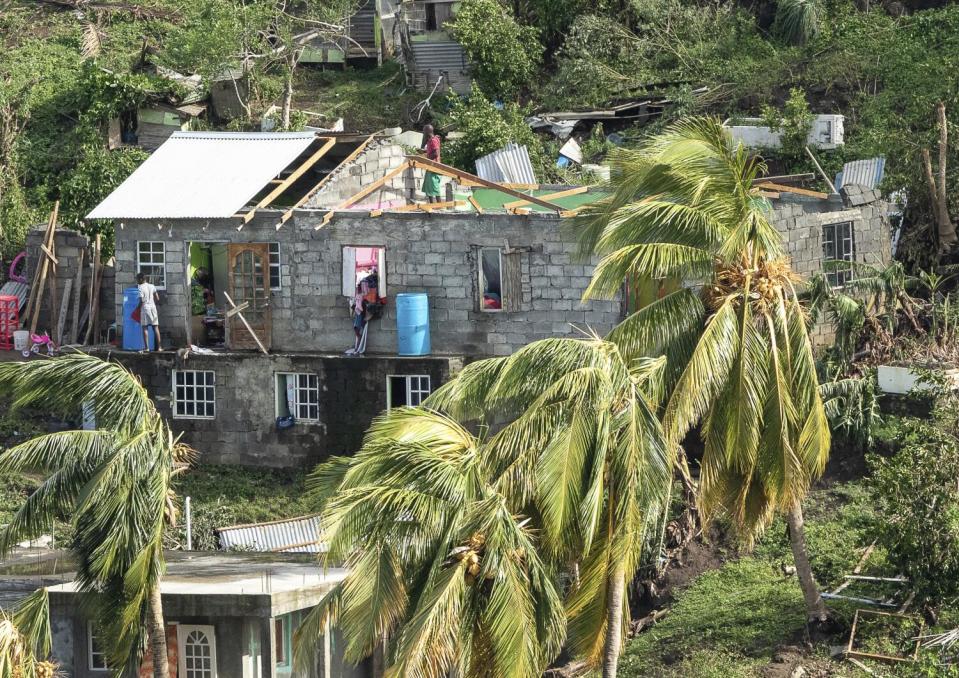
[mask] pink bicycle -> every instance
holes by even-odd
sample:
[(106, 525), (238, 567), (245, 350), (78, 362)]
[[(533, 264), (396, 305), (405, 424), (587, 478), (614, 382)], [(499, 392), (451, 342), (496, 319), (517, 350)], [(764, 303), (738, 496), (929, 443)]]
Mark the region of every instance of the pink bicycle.
[(54, 356), (58, 351), (58, 347), (48, 333), (44, 332), (43, 334), (31, 334), (30, 339), (30, 346), (22, 351), (23, 357), (29, 357), (33, 354), (40, 354), (42, 348), (46, 346), (46, 352), (48, 356)]

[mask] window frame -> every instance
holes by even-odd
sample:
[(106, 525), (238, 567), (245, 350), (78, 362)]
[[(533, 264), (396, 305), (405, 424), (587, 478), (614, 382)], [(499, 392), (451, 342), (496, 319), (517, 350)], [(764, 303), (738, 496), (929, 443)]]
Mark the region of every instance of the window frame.
[[(504, 255), (502, 247), (490, 246), (479, 246), (477, 253), (478, 293), (478, 303), (479, 311), (485, 313), (503, 313), (506, 309), (506, 304), (504, 292)], [(486, 308), (484, 302), (484, 294), (486, 277), (485, 276), (483, 264), (483, 253), (488, 250), (496, 251), (499, 259), (499, 268), (500, 308)]]
[[(287, 668), (291, 666), (292, 653), (291, 642), (292, 614), (283, 615), (274, 618), (274, 649), (275, 665), (280, 668)], [(281, 627), (279, 636), (276, 631), (277, 623)], [(279, 659), (282, 653), (282, 661)]]
[[(406, 402), (405, 405), (396, 405), (396, 407), (409, 406), (419, 406), (432, 392), (432, 387), (431, 376), (428, 374), (392, 374), (387, 375), (386, 406), (388, 412), (395, 406), (392, 403), (393, 388), (392, 384), (394, 379), (404, 379), (405, 398)], [(412, 387), (412, 379), (426, 380), (426, 391), (423, 390), (421, 381), (417, 383), (418, 388), (414, 390)], [(411, 397), (414, 392), (419, 396), (419, 401), (414, 405), (410, 404)]]
[[(173, 369), (171, 376), (171, 406), (172, 418), (177, 419), (212, 420), (216, 419), (216, 372), (212, 370), (193, 370)], [(213, 388), (213, 400), (199, 400), (195, 398), (191, 401), (186, 399), (179, 401), (176, 396), (178, 386), (185, 388), (191, 387), (196, 389), (197, 385), (194, 376), (194, 381), (191, 385), (177, 383), (178, 374), (209, 375), (212, 381), (204, 384), (198, 388)], [(213, 415), (196, 415), (196, 405), (201, 403), (212, 405)], [(185, 404), (192, 401), (194, 405), (194, 414), (180, 414), (178, 411), (180, 403)], [(206, 406), (203, 411), (206, 412)]]
[[(320, 396), (321, 392), (319, 379), (319, 375), (314, 372), (276, 372), (274, 377), (275, 397), (275, 402), (279, 403), (280, 399), (286, 400), (285, 388), (283, 393), (280, 392), (280, 377), (297, 377), (297, 383), (294, 387), (294, 408), (298, 411), (289, 413), (293, 416), (296, 423), (313, 424), (320, 424)], [(300, 394), (299, 377), (304, 377), (316, 379), (316, 384), (315, 388), (316, 394), (316, 417), (312, 418), (308, 417), (304, 418), (298, 417), (300, 406), (310, 407), (310, 403), (301, 403), (299, 398)], [(307, 385), (303, 390), (309, 391), (315, 389)], [(279, 408), (277, 406), (276, 417), (280, 416)]]
[[(850, 220), (826, 223), (821, 226), (822, 264), (823, 272), (827, 281), (832, 288), (839, 289), (854, 278), (854, 271), (852, 266), (830, 270), (826, 270), (826, 262), (831, 261), (855, 263), (856, 249), (854, 221)], [(828, 256), (827, 249), (827, 242), (831, 245), (834, 256)], [(827, 239), (827, 233), (831, 233), (831, 237)]]
[[(268, 270), (270, 282), (270, 292), (282, 291), (282, 255), (279, 241), (273, 241), (268, 243)], [(274, 270), (277, 284), (273, 286)]]
[[(89, 671), (106, 672), (110, 671), (106, 661), (106, 651), (95, 652), (93, 644), (96, 637), (95, 630), (95, 626), (93, 620), (87, 620), (87, 666)], [(103, 667), (94, 666), (94, 655), (102, 656)]]
[[(166, 245), (165, 241), (159, 240), (138, 240), (136, 247), (136, 273), (142, 272), (149, 276), (149, 281), (158, 290), (166, 290), (167, 271), (166, 252)], [(141, 250), (141, 245), (160, 245), (160, 249), (159, 253), (163, 263), (158, 263), (151, 261), (144, 263), (143, 258), (144, 253), (154, 257), (158, 253), (152, 249), (145, 253)], [(143, 269), (145, 266), (151, 269), (159, 268), (162, 269), (162, 284), (158, 284), (155, 279), (155, 274)]]
[(372, 249), (379, 250), (380, 254), (377, 266), (378, 283), (377, 294), (381, 299), (387, 297), (387, 282), (386, 259), (387, 247), (383, 245), (346, 244), (341, 246), (340, 250), (341, 278), (341, 295), (353, 300), (356, 293), (355, 291), (356, 283), (354, 282), (349, 292), (343, 286), (345, 273), (344, 269), (346, 260), (345, 254), (347, 249), (353, 250), (354, 272), (355, 278), (355, 250), (360, 249)]

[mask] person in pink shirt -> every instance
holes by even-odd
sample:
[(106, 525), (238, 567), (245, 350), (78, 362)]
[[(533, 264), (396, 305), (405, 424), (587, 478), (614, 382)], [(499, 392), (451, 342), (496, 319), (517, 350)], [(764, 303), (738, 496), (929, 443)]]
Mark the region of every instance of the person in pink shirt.
[[(437, 162), (441, 162), (440, 139), (438, 135), (434, 134), (433, 126), (428, 124), (423, 127), (424, 143), (423, 150), (427, 159)], [(423, 191), (426, 196), (429, 203), (440, 203), (440, 175), (433, 172), (426, 171), (423, 182)]]

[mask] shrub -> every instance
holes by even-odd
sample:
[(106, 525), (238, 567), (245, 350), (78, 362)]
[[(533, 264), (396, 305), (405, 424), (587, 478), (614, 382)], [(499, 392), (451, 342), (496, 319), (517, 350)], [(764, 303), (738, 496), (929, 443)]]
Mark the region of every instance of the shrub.
[(872, 456), (870, 462), (874, 469), (873, 496), (881, 520), (877, 521), (876, 532), (879, 544), (886, 549), (888, 559), (896, 572), (901, 572), (910, 579), (918, 599), (933, 607), (959, 599), (959, 463), (959, 442), (954, 435), (928, 423), (916, 422), (904, 427), (905, 439), (902, 448), (891, 458)]
[(465, 0), (452, 25), (453, 33), (463, 48), (472, 66), (474, 78), (483, 90), (498, 97), (514, 98), (528, 82), (533, 80), (541, 60), (543, 51), (537, 28), (520, 26), (497, 0)]

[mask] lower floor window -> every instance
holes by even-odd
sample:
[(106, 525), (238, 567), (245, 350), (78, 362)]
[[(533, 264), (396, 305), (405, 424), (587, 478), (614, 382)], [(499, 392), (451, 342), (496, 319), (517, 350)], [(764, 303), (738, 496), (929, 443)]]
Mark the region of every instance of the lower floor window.
[(176, 370), (173, 374), (173, 411), (174, 417), (189, 418), (215, 418), (215, 373), (211, 371), (189, 370)]
[(310, 373), (277, 373), (276, 381), (277, 417), (292, 416), (295, 420), (305, 422), (319, 422), (319, 380), (318, 375)]
[(430, 375), (397, 375), (388, 377), (387, 392), (387, 408), (406, 406), (418, 406), (427, 398), (431, 391)]
[(106, 658), (106, 652), (101, 640), (98, 635), (96, 627), (93, 622), (88, 622), (88, 647), (89, 669), (93, 671), (107, 671), (108, 669)]

